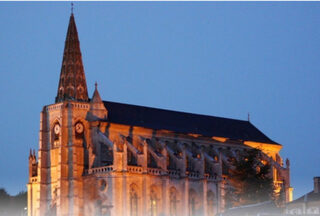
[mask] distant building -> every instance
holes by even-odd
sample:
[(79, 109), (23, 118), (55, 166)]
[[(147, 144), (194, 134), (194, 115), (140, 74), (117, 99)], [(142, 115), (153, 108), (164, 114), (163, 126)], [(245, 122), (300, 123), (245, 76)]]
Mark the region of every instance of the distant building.
[(296, 215), (320, 215), (320, 177), (314, 177), (314, 190), (293, 201), (288, 203), (286, 206), (286, 212), (287, 214)]
[(223, 213), (217, 215), (220, 216), (272, 216), (278, 216), (282, 215), (282, 208), (278, 208), (273, 201), (268, 201), (264, 202), (255, 204), (242, 206), (236, 207), (229, 209)]
[(113, 102), (101, 100), (96, 84), (92, 98), (88, 97), (87, 85), (81, 56), (79, 40), (73, 13), (71, 15), (66, 40), (59, 84), (54, 104), (44, 106), (40, 116), (40, 125), (38, 159), (34, 151), (30, 152), (29, 161), (28, 204), (28, 216), (56, 215), (61, 216), (73, 215), (78, 216), (105, 215), (118, 216), (158, 216), (162, 215), (173, 216), (212, 216), (224, 210), (225, 200), (224, 201), (225, 185), (229, 177), (224, 170), (229, 170), (229, 161), (243, 151), (253, 148), (260, 148), (265, 156), (260, 159), (272, 165), (272, 177), (277, 191), (283, 190), (285, 201), (290, 201), (292, 196), (289, 173), (289, 161), (284, 165), (279, 153), (282, 146), (270, 139), (248, 121), (238, 120), (159, 109)]

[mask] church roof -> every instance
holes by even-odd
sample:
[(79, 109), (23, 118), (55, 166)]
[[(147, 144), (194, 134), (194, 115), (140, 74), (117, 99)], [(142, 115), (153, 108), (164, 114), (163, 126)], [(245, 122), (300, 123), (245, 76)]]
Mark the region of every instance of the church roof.
[(88, 95), (86, 81), (82, 59), (80, 48), (80, 44), (77, 30), (73, 13), (72, 13), (70, 17), (65, 44), (62, 64), (56, 102), (60, 102), (66, 100), (84, 101), (88, 101)]
[(236, 140), (251, 141), (274, 144), (278, 144), (270, 139), (248, 121), (238, 120), (226, 118), (211, 116), (188, 113), (148, 107), (112, 102), (108, 101), (104, 101), (104, 105), (108, 111), (108, 121), (114, 123), (122, 124), (126, 125), (143, 127), (158, 130), (167, 130), (185, 134), (189, 133), (202, 135), (206, 137), (223, 137)]

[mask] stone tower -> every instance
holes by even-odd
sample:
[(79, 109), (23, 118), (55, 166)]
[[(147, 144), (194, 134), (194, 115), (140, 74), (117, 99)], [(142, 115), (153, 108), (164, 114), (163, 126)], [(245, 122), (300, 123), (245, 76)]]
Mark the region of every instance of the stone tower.
[(30, 177), (29, 182), (35, 184), (28, 184), (28, 195), (30, 201), (28, 205), (28, 215), (79, 215), (79, 210), (78, 206), (82, 206), (83, 198), (82, 190), (83, 184), (82, 178), (80, 179), (85, 168), (88, 164), (88, 152), (86, 148), (90, 141), (88, 130), (88, 124), (85, 119), (90, 107), (87, 90), (86, 80), (81, 56), (80, 45), (76, 26), (73, 13), (71, 14), (66, 38), (60, 77), (58, 89), (55, 104), (44, 106), (40, 116), (39, 158), (37, 164), (35, 153), (30, 153), (29, 161)]

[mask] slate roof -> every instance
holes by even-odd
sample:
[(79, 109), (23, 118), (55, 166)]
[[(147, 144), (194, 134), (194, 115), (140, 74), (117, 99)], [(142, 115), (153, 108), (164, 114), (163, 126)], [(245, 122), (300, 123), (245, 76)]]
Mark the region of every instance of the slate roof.
[(103, 102), (108, 111), (108, 121), (114, 123), (148, 128), (156, 130), (166, 130), (173, 131), (177, 133), (187, 134), (189, 133), (196, 134), (200, 134), (206, 137), (210, 137), (214, 136), (219, 137), (223, 137), (235, 140), (252, 141), (274, 144), (278, 144), (270, 139), (248, 121), (238, 120), (226, 118), (211, 116), (188, 113), (148, 107), (105, 101)]
[(310, 192), (293, 201), (289, 203), (288, 204), (288, 205), (298, 203), (304, 203), (316, 201), (320, 201), (320, 193), (316, 193), (313, 191)]

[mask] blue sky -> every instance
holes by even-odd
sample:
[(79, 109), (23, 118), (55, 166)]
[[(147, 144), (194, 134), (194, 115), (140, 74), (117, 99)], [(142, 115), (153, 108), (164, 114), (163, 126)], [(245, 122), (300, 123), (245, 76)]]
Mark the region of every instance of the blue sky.
[[(320, 135), (319, 131), (320, 119), (320, 75), (319, 71), (320, 31), (320, 3), (316, 2), (92, 2), (76, 2), (74, 11), (80, 39), (83, 59), (90, 97), (96, 80), (102, 98), (106, 100), (211, 115), (245, 120), (250, 111), (251, 122), (272, 139), (283, 145), (282, 156), (291, 160), (291, 179), (295, 198), (313, 189), (313, 176), (320, 176)], [(57, 89), (66, 32), (70, 14), (70, 2), (0, 2), (0, 72), (1, 76), (0, 83), (1, 118), (0, 125), (0, 187), (5, 187), (12, 195), (26, 188), (28, 169), (28, 154), (30, 148), (38, 149), (38, 137), (40, 112), (43, 106), (54, 103)]]

